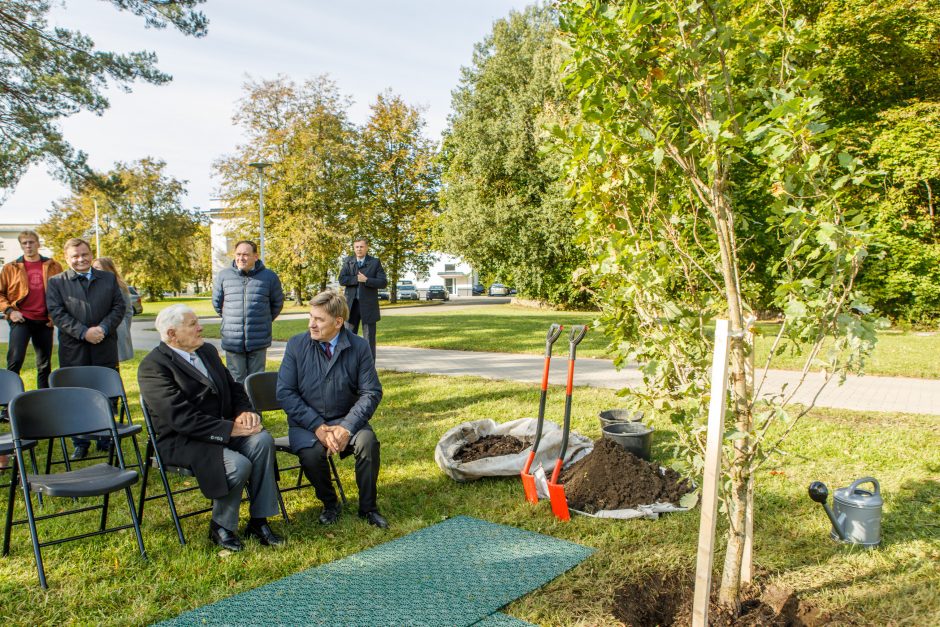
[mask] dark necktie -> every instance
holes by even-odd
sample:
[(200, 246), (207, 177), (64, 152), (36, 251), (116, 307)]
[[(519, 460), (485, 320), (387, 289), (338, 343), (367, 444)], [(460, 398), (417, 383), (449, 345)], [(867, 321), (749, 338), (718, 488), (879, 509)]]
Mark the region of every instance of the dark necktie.
[(321, 342), (321, 345), (326, 356), (329, 361), (332, 357), (332, 350), (330, 342)]

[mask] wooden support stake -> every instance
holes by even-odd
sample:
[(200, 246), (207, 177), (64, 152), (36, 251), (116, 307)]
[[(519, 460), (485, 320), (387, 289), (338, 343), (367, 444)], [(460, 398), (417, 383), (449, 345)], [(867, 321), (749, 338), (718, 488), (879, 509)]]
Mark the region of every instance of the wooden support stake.
[(727, 392), (729, 361), (729, 337), (727, 320), (716, 320), (716, 326), (711, 381), (711, 388), (702, 492), (701, 513), (692, 621), (693, 627), (706, 627), (708, 623), (708, 608), (710, 598), (718, 501), (721, 473), (722, 444), (727, 403)]

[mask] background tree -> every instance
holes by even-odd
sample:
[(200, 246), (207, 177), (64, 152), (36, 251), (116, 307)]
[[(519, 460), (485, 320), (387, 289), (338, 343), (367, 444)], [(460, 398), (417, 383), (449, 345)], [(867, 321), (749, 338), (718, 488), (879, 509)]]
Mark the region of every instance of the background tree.
[(392, 302), (397, 301), (397, 280), (409, 271), (424, 275), (432, 263), (432, 234), (437, 205), (437, 194), (440, 183), (434, 144), (422, 135), (425, 124), (418, 109), (408, 105), (398, 96), (388, 91), (379, 95), (371, 108), (372, 113), (360, 136), (360, 157), (362, 161), (359, 187), (361, 212), (352, 223), (358, 227), (354, 235), (366, 235), (370, 240), (372, 249), (382, 260), (389, 278)]
[(878, 310), (897, 320), (926, 323), (940, 318), (940, 218), (936, 210), (936, 191), (940, 185), (940, 162), (937, 130), (940, 126), (940, 3), (897, 0), (830, 0), (798, 6), (797, 10), (809, 20), (816, 44), (813, 53), (820, 68), (819, 83), (825, 106), (847, 142), (868, 165), (886, 174), (877, 190), (856, 192), (860, 200), (864, 200), (876, 243), (858, 280)]
[(38, 228), (51, 250), (60, 251), (69, 238), (82, 237), (94, 244), (94, 202), (98, 203), (101, 251), (93, 251), (96, 256), (104, 254), (113, 258), (127, 281), (143, 290), (152, 298), (159, 299), (164, 291), (181, 291), (186, 283), (205, 278), (204, 258), (195, 254), (205, 236), (204, 219), (196, 212), (183, 209), (186, 183), (165, 175), (165, 162), (146, 158), (128, 165), (118, 163), (110, 172), (97, 175), (74, 192), (70, 198), (56, 204), (49, 216)]
[(257, 173), (247, 164), (257, 161), (268, 161), (273, 165), (266, 170), (265, 210), (266, 236), (266, 263), (279, 274), (285, 286), (300, 303), (309, 289), (323, 289), (336, 270), (339, 258), (348, 245), (351, 233), (350, 220), (357, 210), (356, 189), (360, 164), (355, 129), (348, 119), (349, 98), (340, 94), (334, 82), (322, 75), (298, 85), (284, 77), (245, 84), (245, 94), (233, 119), (245, 132), (248, 141), (231, 156), (221, 159), (215, 166), (221, 181), (221, 194), (235, 219), (232, 224), (234, 236), (258, 239), (258, 200)]
[(495, 22), (491, 33), (475, 48), (471, 65), (462, 69), (460, 84), (453, 93), (451, 122), (443, 138), (442, 155), (444, 189), (441, 196), (440, 241), (442, 249), (461, 256), (482, 274), (515, 286), (521, 295), (561, 305), (582, 304), (586, 296), (572, 280), (572, 272), (587, 259), (577, 242), (572, 204), (565, 194), (563, 170), (558, 154), (549, 152), (544, 126), (572, 116), (574, 110), (561, 86), (561, 56), (557, 36), (557, 16), (551, 8), (534, 6)]
[[(567, 88), (580, 105), (580, 120), (557, 133), (565, 144), (585, 245), (589, 246), (603, 325), (620, 364), (629, 359), (643, 364), (644, 387), (626, 392), (637, 407), (667, 416), (675, 422), (688, 471), (700, 467), (709, 389), (707, 374), (712, 351), (711, 320), (727, 317), (732, 331), (730, 415), (734, 426), (729, 433), (724, 494), (730, 523), (719, 601), (734, 606), (739, 595), (747, 498), (756, 469), (809, 408), (790, 414), (787, 405), (796, 389), (767, 396), (755, 385), (746, 338), (754, 293), (742, 255), (742, 236), (758, 189), (764, 202), (760, 220), (770, 227), (763, 235), (782, 251), (770, 267), (773, 284), (771, 305), (785, 314), (771, 353), (805, 348), (804, 378), (811, 367), (823, 365), (825, 382), (857, 366), (874, 341), (874, 326), (862, 315), (867, 309), (854, 288), (854, 279), (866, 254), (865, 222), (850, 204), (849, 183), (860, 183), (866, 178), (857, 161), (838, 149), (811, 79), (819, 71), (794, 63), (813, 47), (812, 36), (775, 3), (744, 0), (654, 0), (617, 6), (582, 0), (561, 4), (561, 23), (571, 50)], [(744, 197), (736, 182), (743, 167), (753, 187)]]
[[(60, 27), (51, 29), (46, 21), (51, 4), (50, 0), (4, 0), (0, 5), (0, 150), (0, 190), (12, 188), (31, 164), (45, 160), (60, 177), (80, 184), (79, 179), (89, 174), (84, 153), (75, 149), (65, 140), (58, 125), (58, 119), (83, 111), (100, 114), (110, 106), (103, 92), (108, 84), (127, 90), (135, 79), (155, 84), (169, 82), (170, 76), (157, 70), (155, 53), (149, 52), (119, 54), (95, 49), (94, 41), (79, 32)], [(143, 17), (147, 27), (164, 28), (171, 24), (184, 34), (200, 37), (206, 34), (207, 20), (203, 14), (192, 9), (206, 0), (109, 0), (115, 7)]]

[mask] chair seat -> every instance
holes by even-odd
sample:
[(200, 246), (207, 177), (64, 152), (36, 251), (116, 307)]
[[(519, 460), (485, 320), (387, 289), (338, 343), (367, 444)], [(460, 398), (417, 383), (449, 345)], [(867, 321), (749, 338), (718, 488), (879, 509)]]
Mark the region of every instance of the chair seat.
[(139, 477), (137, 472), (133, 470), (125, 470), (103, 463), (76, 470), (48, 475), (27, 475), (30, 491), (50, 496), (63, 497), (74, 497), (95, 496), (120, 490), (136, 483)]
[[(125, 425), (117, 424), (117, 431), (120, 438), (138, 434), (142, 431), (142, 426), (140, 425), (129, 424)], [(106, 437), (110, 436), (110, 432), (105, 430), (86, 434), (85, 437)]]
[[(12, 434), (2, 434), (0, 437), (0, 455), (5, 455), (12, 454), (16, 451), (13, 443)], [(25, 450), (35, 447), (37, 442), (34, 440), (21, 440), (21, 444), (24, 450)]]
[(274, 444), (277, 451), (287, 452), (291, 452), (291, 449), (289, 440), (289, 436), (282, 436), (274, 439)]
[[(164, 471), (182, 476), (195, 477), (194, 472), (188, 467), (184, 467), (168, 464), (164, 464)], [(151, 457), (150, 462), (150, 466), (154, 468), (160, 468), (155, 457)]]

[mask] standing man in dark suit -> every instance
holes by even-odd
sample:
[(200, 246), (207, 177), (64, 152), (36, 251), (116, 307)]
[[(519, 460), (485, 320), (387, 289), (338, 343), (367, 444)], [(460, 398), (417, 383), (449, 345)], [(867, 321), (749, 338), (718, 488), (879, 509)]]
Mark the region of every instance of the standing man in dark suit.
[(284, 544), (268, 525), (267, 518), (279, 512), (274, 461), (275, 450), (273, 437), (262, 427), (259, 415), (255, 413), (241, 384), (237, 383), (222, 362), (215, 347), (204, 343), (201, 326), (193, 310), (179, 303), (162, 310), (156, 318), (155, 325), (161, 336), (161, 343), (142, 360), (138, 370), (141, 397), (147, 407), (158, 435), (157, 446), (165, 463), (191, 468), (204, 495), (213, 500), (213, 512), (209, 532), (209, 540), (226, 549), (239, 552), (243, 547), (237, 529), (243, 488), (247, 482), (250, 501), (250, 520), (244, 532), (266, 546)]
[[(114, 274), (93, 269), (90, 245), (85, 240), (74, 238), (66, 242), (64, 250), (68, 270), (49, 279), (46, 291), (46, 306), (50, 317), (58, 330), (59, 367), (96, 365), (118, 369), (117, 331), (123, 320), (126, 309), (126, 303)], [(79, 460), (87, 456), (89, 445), (88, 438), (73, 438), (75, 448), (70, 459)], [(104, 449), (110, 442), (109, 438), (98, 439), (98, 449)]]
[(290, 446), (299, 459), (304, 472), (324, 506), (318, 521), (326, 526), (335, 523), (340, 516), (341, 506), (330, 478), (328, 455), (355, 456), (355, 471), (359, 494), (359, 516), (381, 529), (389, 525), (377, 509), (377, 483), (380, 461), (380, 445), (369, 423), (382, 397), (382, 390), (368, 344), (344, 326), (348, 309), (342, 297), (331, 289), (318, 295), (311, 302), (309, 329), (289, 339), (278, 377), (277, 397), (288, 417)]
[(379, 259), (368, 255), (368, 239), (361, 237), (354, 241), (353, 246), (355, 254), (344, 259), (338, 282), (345, 287), (344, 293), (349, 311), (349, 316), (346, 324), (353, 334), (358, 334), (360, 322), (362, 326), (362, 335), (368, 342), (374, 362), (376, 354), (376, 324), (381, 318), (379, 309), (378, 290), (386, 288), (388, 284), (387, 277)]

